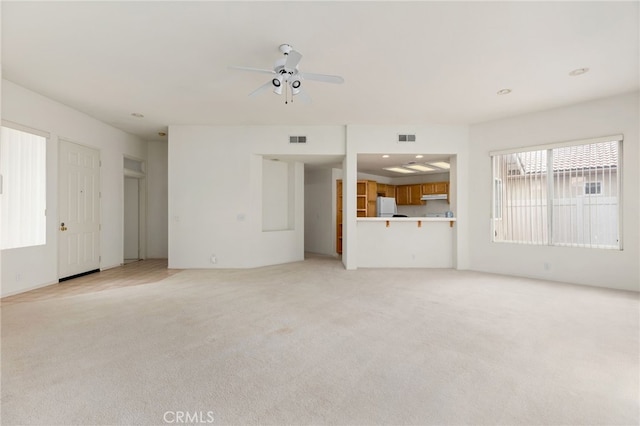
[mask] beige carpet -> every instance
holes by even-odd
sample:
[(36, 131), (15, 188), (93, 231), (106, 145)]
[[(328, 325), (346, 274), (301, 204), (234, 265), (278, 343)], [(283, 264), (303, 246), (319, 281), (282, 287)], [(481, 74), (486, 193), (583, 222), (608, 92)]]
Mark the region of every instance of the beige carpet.
[(160, 424), (188, 419), (222, 425), (267, 424), (455, 425), (470, 424), (537, 425), (637, 425), (639, 421), (639, 306), (638, 294), (477, 273), (446, 270), (370, 270), (347, 271), (334, 259), (313, 257), (303, 262), (248, 270), (182, 271), (160, 282), (2, 307), (2, 424)]

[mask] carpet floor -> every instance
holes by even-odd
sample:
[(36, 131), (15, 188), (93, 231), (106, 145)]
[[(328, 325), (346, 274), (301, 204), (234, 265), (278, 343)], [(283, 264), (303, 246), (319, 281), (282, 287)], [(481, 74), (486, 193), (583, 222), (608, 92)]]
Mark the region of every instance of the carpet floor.
[(536, 425), (635, 425), (639, 424), (639, 294), (465, 271), (400, 269), (375, 269), (345, 270), (339, 260), (312, 256), (303, 262), (246, 270), (185, 270), (153, 283), (2, 306), (1, 411), (2, 425), (27, 424), (53, 425), (198, 423), (203, 424), (460, 425), (467, 424)]

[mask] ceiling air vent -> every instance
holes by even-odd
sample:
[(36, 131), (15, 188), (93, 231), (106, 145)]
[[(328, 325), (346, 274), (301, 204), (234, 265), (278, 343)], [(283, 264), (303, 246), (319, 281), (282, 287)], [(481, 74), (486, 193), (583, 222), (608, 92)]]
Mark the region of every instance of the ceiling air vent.
[(416, 140), (416, 135), (414, 134), (399, 134), (398, 137), (398, 142), (415, 142)]
[(294, 144), (305, 144), (307, 141), (307, 137), (305, 136), (290, 136), (289, 139), (289, 143)]

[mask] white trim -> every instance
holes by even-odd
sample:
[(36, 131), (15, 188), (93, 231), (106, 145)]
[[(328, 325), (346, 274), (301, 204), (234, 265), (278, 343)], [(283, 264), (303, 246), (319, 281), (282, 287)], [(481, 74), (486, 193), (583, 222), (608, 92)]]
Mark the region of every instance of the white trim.
[(48, 140), (51, 138), (51, 133), (47, 132), (27, 126), (23, 125), (3, 119), (0, 124), (4, 127), (7, 127), (16, 130), (24, 132), (33, 134), (37, 136), (42, 137)]
[(127, 177), (141, 179), (145, 178), (146, 176), (144, 173), (125, 168), (124, 171), (124, 176)]
[(606, 136), (587, 139), (575, 140), (539, 145), (529, 146), (510, 149), (493, 151), (488, 152), (490, 156), (504, 155), (530, 151), (547, 150), (578, 145), (585, 145), (598, 143), (618, 141), (619, 142), (624, 140), (623, 134), (618, 134), (616, 135)]

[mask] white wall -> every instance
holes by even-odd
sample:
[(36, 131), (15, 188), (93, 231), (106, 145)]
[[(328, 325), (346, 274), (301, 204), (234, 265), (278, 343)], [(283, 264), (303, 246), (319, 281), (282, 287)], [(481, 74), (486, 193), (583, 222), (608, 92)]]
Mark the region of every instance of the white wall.
[(455, 229), (449, 226), (449, 222), (440, 222), (422, 221), (418, 227), (418, 221), (390, 221), (389, 226), (383, 221), (358, 220), (357, 224), (358, 230), (358, 267), (387, 268), (454, 268), (454, 248)]
[[(295, 184), (293, 190), (295, 204), (293, 230), (263, 232), (262, 215), (262, 177), (263, 155), (302, 156), (311, 155), (344, 155), (344, 126), (169, 126), (169, 183), (168, 192), (169, 214), (169, 267), (174, 268), (243, 268), (297, 261), (304, 259), (304, 166), (302, 162), (294, 163)], [(288, 144), (291, 134), (303, 134), (307, 136), (307, 144)], [(210, 261), (215, 254), (216, 264)]]
[(168, 258), (168, 197), (167, 193), (168, 183), (168, 144), (164, 141), (149, 141), (147, 148), (147, 172), (146, 170), (148, 216), (147, 219), (147, 258)]
[(305, 196), (304, 209), (305, 217), (304, 248), (306, 252), (335, 256), (336, 254), (335, 236), (336, 232), (335, 223), (335, 183), (332, 179), (333, 169), (310, 169), (306, 166), (305, 171)]
[(102, 269), (120, 265), (123, 259), (123, 155), (146, 159), (146, 143), (138, 138), (96, 120), (89, 116), (8, 81), (2, 80), (2, 119), (36, 129), (50, 134), (47, 147), (47, 243), (41, 246), (7, 250), (2, 251), (2, 297), (57, 282), (57, 251), (58, 219), (57, 215), (58, 149), (58, 138), (99, 149), (102, 165), (101, 172), (101, 217), (102, 227), (100, 248), (102, 257), (101, 264)]
[[(355, 212), (356, 186), (357, 175), (354, 170), (356, 167), (358, 154), (387, 154), (402, 153), (406, 154), (417, 153), (450, 155), (452, 159), (450, 174), (451, 190), (451, 208), (456, 214), (458, 220), (453, 228), (453, 266), (459, 269), (466, 269), (468, 265), (468, 245), (467, 241), (468, 227), (467, 201), (469, 192), (468, 181), (468, 126), (428, 125), (396, 126), (368, 125), (348, 125), (347, 130), (347, 152), (345, 160), (345, 175), (343, 188), (345, 212), (343, 219), (343, 262), (347, 269), (355, 269), (359, 266), (369, 265), (364, 261), (374, 248), (367, 246), (362, 247), (358, 245), (358, 231), (355, 214), (350, 214), (349, 210)], [(416, 134), (416, 143), (397, 143), (397, 135), (405, 133)]]
[[(473, 185), (473, 191), (469, 193), (470, 228), (470, 267), (475, 270), (638, 291), (640, 284), (639, 213), (639, 195), (640, 190), (639, 97), (638, 92), (571, 106), (470, 126), (470, 161), (469, 185)], [(624, 134), (623, 153), (622, 235), (624, 251), (541, 246), (533, 246), (491, 242), (490, 212), (491, 186), (490, 151), (620, 134)], [(546, 270), (545, 263), (551, 267)]]

